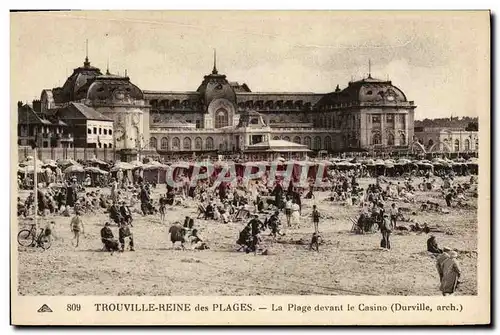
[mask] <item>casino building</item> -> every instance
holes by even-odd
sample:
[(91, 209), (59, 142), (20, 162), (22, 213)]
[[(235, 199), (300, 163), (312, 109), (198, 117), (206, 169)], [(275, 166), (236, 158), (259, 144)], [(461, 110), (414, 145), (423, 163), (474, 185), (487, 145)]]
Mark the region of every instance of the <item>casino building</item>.
[[(212, 72), (204, 76), (196, 90), (187, 92), (142, 90), (131, 82), (130, 77), (110, 74), (92, 66), (87, 57), (82, 67), (77, 67), (62, 87), (43, 90), (34, 112), (41, 114), (59, 115), (63, 122), (69, 108), (75, 109), (75, 104), (95, 119), (112, 121), (112, 127), (107, 127), (106, 135), (113, 134), (107, 147), (112, 148), (127, 160), (137, 157), (137, 153), (167, 155), (177, 154), (236, 153), (254, 152), (259, 148), (270, 150), (279, 145), (303, 151), (325, 151), (329, 152), (407, 149), (413, 138), (414, 112), (416, 107), (413, 101), (409, 101), (404, 93), (390, 81), (372, 78), (371, 74), (362, 80), (349, 82), (345, 88), (336, 87), (331, 93), (287, 92), (252, 92), (248, 85), (228, 80), (226, 76), (218, 72), (215, 54)], [(97, 133), (97, 140), (88, 142), (88, 146), (101, 148), (102, 144)], [(88, 128), (89, 134), (94, 133), (94, 129)]]

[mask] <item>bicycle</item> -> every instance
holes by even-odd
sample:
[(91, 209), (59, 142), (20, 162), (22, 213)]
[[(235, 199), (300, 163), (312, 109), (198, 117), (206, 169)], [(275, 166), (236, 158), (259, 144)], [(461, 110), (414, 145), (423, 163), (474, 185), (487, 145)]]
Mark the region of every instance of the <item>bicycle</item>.
[(44, 250), (50, 249), (52, 242), (50, 236), (50, 230), (48, 231), (42, 228), (39, 234), (37, 234), (36, 224), (31, 224), (31, 228), (22, 230), (18, 233), (17, 238), (18, 243), (22, 246), (27, 247), (33, 246), (40, 247)]

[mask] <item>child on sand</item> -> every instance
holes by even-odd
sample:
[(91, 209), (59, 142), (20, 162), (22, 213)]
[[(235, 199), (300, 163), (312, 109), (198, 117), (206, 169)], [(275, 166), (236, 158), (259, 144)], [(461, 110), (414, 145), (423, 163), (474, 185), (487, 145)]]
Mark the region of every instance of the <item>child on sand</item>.
[(80, 212), (78, 209), (76, 212), (75, 210), (75, 215), (72, 219), (70, 225), (71, 230), (74, 234), (74, 238), (72, 239), (76, 240), (76, 243), (75, 247), (78, 247), (79, 243), (80, 233), (84, 234), (84, 227), (83, 222), (80, 216)]
[(316, 234), (319, 233), (319, 227), (318, 229), (319, 221), (319, 220), (321, 216), (318, 210), (316, 205), (313, 205), (312, 218), (313, 216), (314, 231)]

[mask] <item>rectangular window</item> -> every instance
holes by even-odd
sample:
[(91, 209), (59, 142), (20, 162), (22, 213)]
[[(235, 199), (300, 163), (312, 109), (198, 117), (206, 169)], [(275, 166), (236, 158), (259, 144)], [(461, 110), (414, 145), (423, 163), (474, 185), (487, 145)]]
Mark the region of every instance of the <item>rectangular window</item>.
[(93, 127), (93, 134), (97, 134), (97, 128), (95, 127)]
[(196, 128), (201, 128), (201, 120), (196, 120)]
[(374, 114), (376, 115), (372, 115), (372, 123), (380, 123), (381, 119), (380, 121), (380, 115), (378, 114)]
[(99, 127), (99, 135), (103, 134), (102, 133), (102, 128)]
[(393, 123), (394, 121), (394, 114), (387, 114), (386, 117), (387, 122), (389, 123)]

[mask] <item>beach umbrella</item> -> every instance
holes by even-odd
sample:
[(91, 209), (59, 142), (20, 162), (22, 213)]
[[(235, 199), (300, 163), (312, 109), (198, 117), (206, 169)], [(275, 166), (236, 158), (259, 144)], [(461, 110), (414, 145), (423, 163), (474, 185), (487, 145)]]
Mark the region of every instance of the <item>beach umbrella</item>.
[[(24, 168), (24, 172), (29, 174), (34, 173), (34, 167), (33, 165), (29, 165)], [(42, 173), (46, 170), (41, 167), (42, 166), (37, 166), (37, 173)]]
[(63, 166), (78, 165), (79, 165), (79, 163), (72, 159), (60, 159), (56, 161), (57, 165), (65, 167)]
[(83, 173), (85, 172), (84, 168), (80, 165), (72, 165), (68, 167), (64, 170), (65, 175), (66, 174), (73, 173)]
[(108, 174), (108, 172), (100, 169), (96, 167), (87, 167), (83, 169), (85, 170), (84, 171), (88, 173), (92, 173), (103, 174), (103, 175)]
[(111, 171), (117, 171), (121, 169), (122, 170), (131, 170), (135, 168), (135, 166), (131, 164), (124, 162), (118, 162), (112, 167)]
[(144, 164), (141, 162), (137, 160), (133, 160), (135, 161), (130, 161), (132, 162), (128, 163), (136, 167), (142, 167)]
[(151, 161), (143, 165), (143, 169), (147, 170), (160, 169), (166, 169), (170, 166), (161, 163), (157, 161)]
[(109, 164), (95, 157), (92, 158), (87, 161), (91, 163), (93, 164), (106, 165), (107, 165)]
[(407, 159), (400, 159), (396, 162), (394, 163), (397, 165), (405, 165), (410, 164), (413, 162)]

